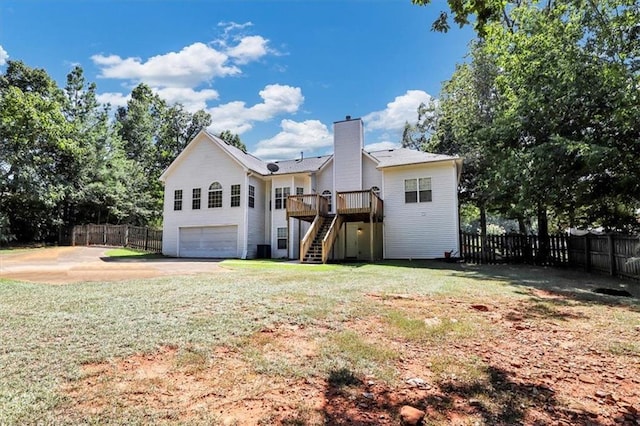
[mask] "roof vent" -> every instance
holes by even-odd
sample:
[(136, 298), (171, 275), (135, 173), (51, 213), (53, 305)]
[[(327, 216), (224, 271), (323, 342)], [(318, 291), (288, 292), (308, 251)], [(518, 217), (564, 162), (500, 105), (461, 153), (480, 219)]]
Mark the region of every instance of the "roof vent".
[(346, 116), (346, 121), (350, 121), (351, 120), (351, 116), (349, 115)]
[(274, 173), (278, 171), (279, 170), (279, 166), (277, 164), (273, 163), (268, 163), (267, 165), (267, 169), (272, 173)]

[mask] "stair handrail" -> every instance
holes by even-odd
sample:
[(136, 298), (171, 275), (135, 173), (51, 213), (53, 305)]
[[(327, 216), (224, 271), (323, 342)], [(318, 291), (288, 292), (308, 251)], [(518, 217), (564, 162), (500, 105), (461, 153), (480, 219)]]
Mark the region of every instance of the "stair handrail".
[(301, 242), (300, 247), (300, 261), (303, 261), (313, 242), (318, 232), (323, 221), (323, 217), (317, 214), (311, 225), (305, 234)]
[(333, 219), (328, 231), (322, 241), (322, 263), (326, 263), (328, 259), (330, 252), (334, 242), (337, 237), (338, 232), (343, 223), (343, 219), (341, 215), (336, 215)]
[(372, 189), (371, 191), (371, 212), (373, 216), (379, 219), (380, 219), (384, 216), (383, 207), (384, 205), (382, 200)]

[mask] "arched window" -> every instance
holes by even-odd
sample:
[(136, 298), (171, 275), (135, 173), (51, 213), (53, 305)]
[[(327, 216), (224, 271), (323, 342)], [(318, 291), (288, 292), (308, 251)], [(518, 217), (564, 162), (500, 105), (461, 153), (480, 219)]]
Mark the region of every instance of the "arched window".
[(210, 185), (208, 195), (208, 208), (213, 208), (222, 207), (222, 187), (219, 182), (215, 182)]
[(378, 196), (380, 196), (380, 188), (376, 186), (372, 186), (371, 188), (371, 192), (372, 191)]
[(326, 198), (328, 202), (328, 211), (331, 212), (332, 210), (332, 195), (331, 191), (327, 190), (325, 190), (322, 192), (322, 196)]

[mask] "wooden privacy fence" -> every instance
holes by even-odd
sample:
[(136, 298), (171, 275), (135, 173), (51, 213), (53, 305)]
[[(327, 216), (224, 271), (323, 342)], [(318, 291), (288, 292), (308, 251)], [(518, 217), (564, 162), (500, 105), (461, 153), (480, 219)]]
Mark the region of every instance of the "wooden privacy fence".
[(483, 245), (481, 235), (461, 232), (460, 238), (461, 246), (461, 257), (466, 261), (474, 263), (485, 263), (489, 264), (502, 263), (539, 263), (560, 265), (568, 263), (568, 236), (563, 234), (550, 236), (549, 247), (549, 254), (544, 261), (541, 261), (541, 251), (538, 236), (513, 234), (507, 235), (487, 235)]
[(111, 225), (107, 224), (101, 225), (87, 224), (89, 225), (78, 225), (73, 227), (71, 239), (71, 245), (93, 245), (116, 246), (125, 247), (158, 253), (162, 253), (162, 231), (148, 228), (128, 225)]
[(460, 257), (468, 262), (489, 264), (504, 263), (526, 263), (561, 266), (563, 265), (582, 268), (588, 271), (607, 273), (611, 275), (637, 279), (640, 278), (640, 252), (640, 237), (614, 234), (586, 234), (581, 236), (560, 234), (549, 236), (548, 256), (544, 256), (541, 249), (539, 237), (534, 235), (488, 235), (483, 243), (481, 235), (461, 232), (460, 236), (461, 250)]
[(640, 237), (634, 236), (611, 234), (603, 235), (587, 234), (583, 236), (571, 236), (570, 253), (570, 262), (571, 266), (581, 267), (588, 271), (607, 273), (613, 276), (617, 276), (640, 279)]

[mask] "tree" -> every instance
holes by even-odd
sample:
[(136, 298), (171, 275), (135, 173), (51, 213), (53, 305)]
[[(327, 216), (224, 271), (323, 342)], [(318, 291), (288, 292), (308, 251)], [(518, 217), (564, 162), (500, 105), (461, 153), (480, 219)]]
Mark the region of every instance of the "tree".
[(203, 111), (189, 113), (179, 104), (169, 106), (145, 84), (140, 84), (133, 90), (127, 106), (119, 108), (116, 114), (117, 132), (121, 140), (126, 158), (137, 165), (131, 169), (133, 181), (140, 182), (140, 186), (136, 188), (135, 197), (129, 200), (136, 204), (127, 210), (133, 214), (127, 219), (132, 223), (141, 224), (158, 223), (162, 217), (163, 188), (159, 180), (160, 175), (186, 146), (189, 141), (201, 130), (210, 125), (211, 121), (210, 115)]
[[(495, 65), (486, 54), (481, 44), (475, 44), (472, 49), (470, 62), (458, 66), (450, 80), (444, 83), (438, 102), (429, 106), (421, 105), (418, 110), (419, 119), (414, 128), (416, 133), (409, 139), (417, 146), (427, 151), (459, 156), (465, 159), (459, 190), (461, 203), (477, 206), (480, 217), (480, 229), (482, 237), (486, 237), (487, 229), (487, 211), (495, 207), (496, 190), (494, 159), (496, 155), (492, 143), (495, 133), (491, 127), (494, 122), (499, 98), (494, 89), (494, 83), (497, 73)], [(402, 145), (408, 145), (404, 140)]]
[[(474, 27), (478, 34), (483, 35), (487, 24), (493, 22), (510, 22), (507, 12), (508, 8), (515, 3), (519, 4), (523, 2), (519, 0), (511, 2), (500, 0), (447, 0), (450, 11), (441, 11), (438, 17), (432, 24), (432, 30), (443, 32), (447, 32), (450, 28), (449, 19), (450, 19), (449, 12), (453, 15), (453, 21), (461, 27), (470, 24), (471, 20), (474, 19)], [(432, 0), (411, 0), (413, 4), (425, 6), (430, 4)], [(552, 4), (552, 1), (547, 2)]]
[(62, 111), (63, 94), (44, 70), (32, 69), (20, 62), (9, 61), (6, 72), (0, 79), (0, 215), (4, 216), (5, 228), (8, 221), (12, 233), (20, 241), (42, 240), (50, 236), (52, 232), (63, 220), (59, 207), (60, 201), (64, 199), (69, 190), (67, 167), (75, 163), (81, 149), (71, 135), (71, 128)]
[(177, 104), (167, 108), (164, 112), (157, 144), (158, 166), (160, 171), (164, 171), (171, 163), (197, 134), (199, 132), (211, 124), (211, 115), (202, 110), (192, 114), (184, 110), (183, 105)]
[(234, 134), (229, 130), (223, 130), (219, 135), (220, 138), (228, 144), (236, 147), (246, 153), (247, 149), (245, 145), (241, 140), (238, 134)]
[[(486, 130), (492, 133), (491, 147), (499, 147), (494, 162), (503, 182), (495, 207), (530, 212), (532, 204), (544, 233), (548, 213), (561, 225), (603, 225), (611, 229), (621, 229), (636, 226), (635, 211), (638, 207), (638, 174), (639, 134), (639, 50), (640, 6), (635, 2), (624, 0), (607, 0), (602, 2), (565, 0), (537, 2), (497, 2), (487, 1), (448, 1), (456, 22), (464, 26), (473, 18), (485, 52), (499, 70), (493, 91), (501, 98), (494, 119), (486, 123)], [(415, 0), (418, 5), (431, 2)], [(434, 29), (447, 30), (436, 25)]]

